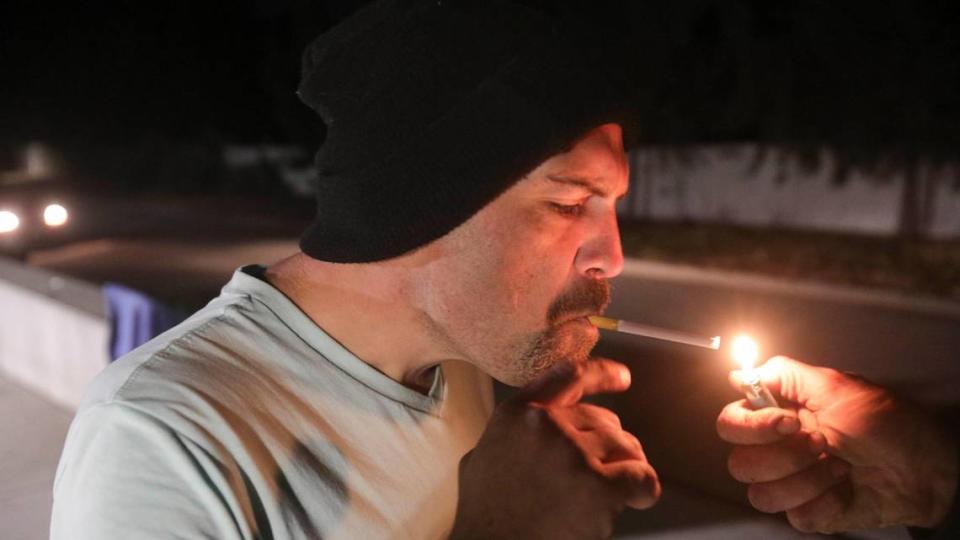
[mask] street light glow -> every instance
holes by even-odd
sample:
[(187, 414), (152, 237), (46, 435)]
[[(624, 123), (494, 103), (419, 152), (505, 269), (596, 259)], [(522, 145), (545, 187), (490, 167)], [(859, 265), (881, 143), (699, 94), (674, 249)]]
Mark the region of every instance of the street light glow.
[(68, 213), (65, 207), (59, 204), (54, 203), (49, 205), (44, 209), (43, 218), (46, 225), (52, 227), (58, 227), (64, 225), (68, 219)]
[(14, 212), (6, 210), (0, 210), (0, 234), (6, 233), (10, 233), (18, 229), (20, 222), (19, 218)]

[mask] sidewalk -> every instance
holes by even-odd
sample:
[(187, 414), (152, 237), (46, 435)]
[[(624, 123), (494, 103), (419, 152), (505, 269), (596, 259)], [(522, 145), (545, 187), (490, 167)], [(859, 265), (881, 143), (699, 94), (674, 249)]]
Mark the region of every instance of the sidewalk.
[(38, 540), (48, 538), (50, 511), (52, 503), (52, 485), (61, 450), (73, 414), (0, 377), (0, 529), (5, 540)]

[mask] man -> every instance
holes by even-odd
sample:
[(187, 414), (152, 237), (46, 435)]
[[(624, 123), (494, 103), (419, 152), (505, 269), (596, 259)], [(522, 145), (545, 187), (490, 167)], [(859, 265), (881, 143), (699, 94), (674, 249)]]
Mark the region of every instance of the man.
[[(562, 36), (590, 37), (589, 29), (564, 26), (555, 15), (512, 3), (387, 0), (373, 4), (318, 39), (307, 49), (299, 95), (327, 124), (327, 137), (318, 155), (318, 216), (301, 241), (301, 252), (268, 268), (249, 266), (238, 270), (221, 295), (188, 320), (113, 364), (92, 384), (71, 428), (56, 476), (52, 538), (586, 538), (610, 536), (613, 517), (625, 506), (648, 508), (659, 496), (659, 482), (637, 439), (622, 430), (615, 413), (579, 401), (588, 394), (627, 389), (630, 374), (620, 363), (587, 359), (598, 333), (585, 317), (603, 311), (609, 296), (607, 283), (623, 266), (614, 206), (628, 186), (617, 95), (604, 73), (605, 52), (588, 39), (579, 47)], [(523, 389), (494, 410), (490, 376)]]
[[(602, 311), (609, 298), (607, 283), (623, 266), (614, 206), (628, 184), (617, 92), (611, 89), (605, 53), (588, 31), (526, 7), (500, 2), (378, 2), (318, 39), (306, 52), (300, 97), (324, 118), (329, 134), (317, 157), (319, 217), (300, 242), (303, 251), (269, 268), (240, 268), (218, 298), (184, 323), (110, 366), (92, 385), (71, 428), (57, 474), (51, 534), (53, 538), (594, 538), (610, 536), (613, 517), (625, 506), (647, 508), (659, 497), (659, 483), (637, 440), (622, 430), (614, 413), (579, 401), (587, 394), (627, 389), (630, 374), (621, 364), (587, 357), (598, 335), (583, 317)], [(523, 389), (493, 409), (489, 376)]]

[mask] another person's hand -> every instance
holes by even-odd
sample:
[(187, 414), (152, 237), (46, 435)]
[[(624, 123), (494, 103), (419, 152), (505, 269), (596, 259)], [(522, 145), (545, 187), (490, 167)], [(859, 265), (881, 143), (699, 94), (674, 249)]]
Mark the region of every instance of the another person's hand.
[[(933, 528), (947, 515), (957, 488), (957, 450), (956, 443), (932, 419), (912, 405), (895, 398), (889, 391), (856, 377), (827, 368), (815, 367), (783, 357), (774, 357), (759, 368), (761, 379), (781, 402), (781, 407), (752, 410), (745, 399), (726, 406), (716, 421), (720, 437), (735, 445), (728, 460), (728, 469), (737, 480), (749, 484), (748, 497), (755, 509), (771, 513), (785, 511), (791, 525), (802, 531), (833, 532), (900, 525)], [(741, 372), (731, 374), (731, 383), (739, 389)]]
[(660, 486), (656, 473), (647, 462), (640, 444), (634, 436), (622, 430), (618, 417), (608, 409), (579, 402), (582, 397), (595, 393), (624, 391), (630, 385), (629, 372), (625, 366), (608, 360), (596, 359), (579, 366), (559, 366), (498, 406), (477, 446), (461, 460), (459, 498), (452, 538), (541, 538), (548, 539), (605, 538), (611, 535), (613, 520), (625, 506), (648, 509), (659, 498)]

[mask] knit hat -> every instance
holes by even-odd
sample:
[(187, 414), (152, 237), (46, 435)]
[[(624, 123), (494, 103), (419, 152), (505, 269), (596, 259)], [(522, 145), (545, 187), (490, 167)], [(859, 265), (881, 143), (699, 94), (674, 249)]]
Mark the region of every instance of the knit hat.
[(367, 6), (315, 40), (305, 51), (298, 96), (326, 123), (327, 135), (316, 156), (318, 214), (299, 242), (303, 252), (318, 260), (345, 263), (371, 262), (399, 256), (443, 236), (462, 223), (548, 157), (563, 151), (593, 127), (608, 122), (619, 122), (624, 113), (624, 94), (613, 81), (616, 72), (603, 37), (562, 9), (540, 10), (521, 3), (496, 0), (381, 0)]

